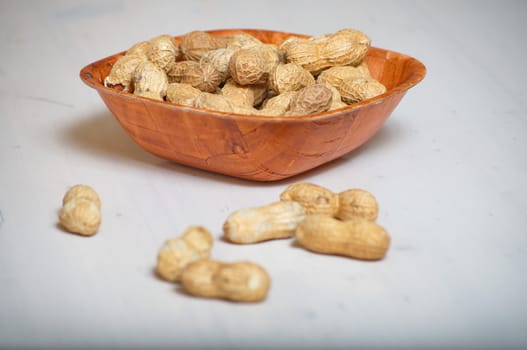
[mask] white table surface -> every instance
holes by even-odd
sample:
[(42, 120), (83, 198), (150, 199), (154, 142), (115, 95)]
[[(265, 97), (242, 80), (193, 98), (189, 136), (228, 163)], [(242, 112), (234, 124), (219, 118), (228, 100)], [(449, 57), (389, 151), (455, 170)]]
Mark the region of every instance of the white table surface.
[[(525, 184), (527, 173), (526, 43), (525, 2), (397, 1), (185, 1), (0, 1), (0, 348), (41, 348), (383, 348), (527, 348), (527, 192)], [(260, 28), (311, 34), (329, 33), (345, 27), (363, 29), (373, 40), (373, 45), (406, 53), (424, 62), (429, 71), (421, 84), (411, 89), (378, 134), (363, 147), (319, 169), (280, 182), (258, 183), (213, 174), (161, 160), (143, 151), (124, 132), (94, 91), (82, 83), (77, 74), (84, 65), (161, 33), (182, 34), (195, 29)], [(381, 206), (378, 222), (389, 230), (393, 241), (386, 259), (376, 263), (310, 253), (285, 240), (246, 246), (232, 245), (221, 240), (221, 227), (228, 214), (237, 209), (274, 202), (285, 187), (297, 181), (310, 181), (337, 191), (359, 187), (375, 194)], [(241, 304), (188, 297), (174, 285), (159, 280), (153, 272), (157, 250), (165, 239), (179, 235), (189, 225), (202, 224), (216, 235), (212, 258), (228, 261), (249, 259), (266, 267), (273, 279), (268, 299), (259, 304)], [(98, 191), (103, 201), (103, 223), (98, 234), (88, 239), (63, 232), (56, 219), (64, 192), (75, 183), (88, 183)]]

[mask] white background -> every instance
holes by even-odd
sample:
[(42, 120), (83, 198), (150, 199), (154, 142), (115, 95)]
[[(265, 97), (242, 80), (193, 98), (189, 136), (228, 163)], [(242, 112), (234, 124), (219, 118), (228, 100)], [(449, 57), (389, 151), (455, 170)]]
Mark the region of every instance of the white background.
[[(0, 1), (0, 348), (280, 348), (500, 348), (527, 347), (526, 257), (527, 231), (527, 138), (525, 66), (527, 27), (524, 21), (526, 2), (395, 1), (104, 1)], [(81, 82), (78, 73), (85, 64), (129, 48), (133, 43), (164, 33), (179, 35), (195, 29), (262, 28), (317, 35), (347, 27), (362, 29), (373, 39), (373, 45), (415, 56), (427, 66), (428, 72), (422, 83), (411, 89), (378, 134), (363, 147), (323, 167), (281, 182), (257, 183), (204, 172), (158, 159), (142, 150), (126, 135), (95, 92)], [(386, 258), (376, 263), (310, 253), (294, 246), (289, 239), (247, 246), (232, 245), (221, 240), (221, 227), (228, 214), (237, 209), (274, 202), (289, 184), (306, 180), (338, 191), (359, 187), (374, 193), (381, 205), (378, 222), (389, 230), (393, 243)], [(188, 225), (202, 224), (216, 235), (212, 258), (228, 261), (248, 259), (265, 266), (274, 280), (267, 300), (258, 304), (241, 304), (188, 297), (176, 286), (159, 280), (153, 272), (158, 248), (165, 239), (179, 235)], [(90, 239), (66, 233), (56, 223), (63, 192), (76, 183), (87, 183), (97, 189), (103, 201), (103, 223), (98, 234)]]

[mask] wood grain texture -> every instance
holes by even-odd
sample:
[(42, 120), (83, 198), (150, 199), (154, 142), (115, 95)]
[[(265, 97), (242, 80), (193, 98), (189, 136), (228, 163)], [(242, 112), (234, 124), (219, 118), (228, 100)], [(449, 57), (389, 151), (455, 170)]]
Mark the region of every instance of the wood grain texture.
[[(104, 86), (103, 81), (114, 63), (123, 53), (116, 54), (88, 65), (81, 70), (80, 77), (86, 84), (97, 90), (106, 105), (133, 140), (146, 150), (162, 158), (190, 166), (236, 177), (259, 181), (274, 181), (294, 176), (340, 157), (362, 145), (375, 134), (390, 115), (408, 90), (424, 78), (427, 69), (421, 62), (404, 54), (373, 47), (369, 50), (366, 60), (372, 75), (387, 87), (388, 91), (384, 94), (339, 110), (306, 116), (273, 117), (238, 115), (188, 107), (136, 96)], [(216, 30), (209, 33), (226, 36), (242, 31), (255, 36), (264, 42), (277, 43), (292, 35), (305, 37), (302, 35), (271, 31), (246, 29), (248, 30)]]

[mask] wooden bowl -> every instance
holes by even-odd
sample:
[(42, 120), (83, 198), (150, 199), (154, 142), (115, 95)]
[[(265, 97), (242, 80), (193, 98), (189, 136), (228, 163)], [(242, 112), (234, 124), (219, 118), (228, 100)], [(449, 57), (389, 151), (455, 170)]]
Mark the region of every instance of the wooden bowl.
[[(97, 90), (106, 105), (133, 140), (147, 151), (168, 160), (209, 171), (257, 181), (272, 181), (287, 178), (314, 168), (340, 157), (362, 145), (376, 133), (398, 104), (409, 88), (420, 82), (425, 76), (426, 68), (420, 61), (406, 55), (373, 47), (369, 50), (366, 60), (372, 75), (387, 87), (387, 93), (341, 109), (313, 115), (303, 116), (273, 117), (240, 115), (190, 107), (145, 98), (104, 86), (103, 82), (116, 60), (125, 53), (119, 53), (87, 65), (80, 72), (81, 79), (88, 85)], [(291, 35), (306, 37), (302, 35), (263, 30), (213, 30), (210, 34), (225, 36), (240, 32), (246, 32), (268, 43), (279, 43)]]

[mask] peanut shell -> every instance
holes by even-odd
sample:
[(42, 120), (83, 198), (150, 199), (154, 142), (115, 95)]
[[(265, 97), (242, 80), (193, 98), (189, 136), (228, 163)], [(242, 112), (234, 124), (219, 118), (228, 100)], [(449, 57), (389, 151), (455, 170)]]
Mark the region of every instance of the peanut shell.
[(347, 220), (353, 218), (362, 218), (371, 221), (375, 221), (377, 218), (379, 209), (376, 198), (370, 193), (361, 189), (351, 189), (338, 193), (339, 205), (339, 209), (336, 215), (336, 217), (342, 220)]
[(180, 82), (184, 84), (188, 84), (202, 91), (207, 92), (214, 93), (218, 89), (220, 84), (223, 82), (223, 78), (220, 72), (215, 68), (211, 65), (207, 64), (203, 65), (200, 64), (196, 65), (189, 65), (184, 72)]
[(149, 41), (142, 41), (135, 44), (127, 50), (126, 55), (135, 55), (142, 56), (146, 59), (148, 59), (147, 54), (151, 46), (151, 42)]
[(264, 83), (267, 79), (266, 71), (267, 63), (258, 49), (252, 48), (250, 49), (241, 49), (233, 53), (229, 62), (229, 74), (239, 85), (247, 85)]
[(231, 50), (235, 51), (243, 49), (247, 49), (257, 47), (264, 44), (262, 42), (253, 36), (246, 33), (238, 33), (226, 38), (225, 37), (226, 43), (225, 47)]
[(158, 100), (163, 100), (166, 94), (168, 83), (168, 79), (165, 71), (160, 68), (155, 64), (149, 61), (146, 61), (139, 64), (135, 69), (133, 78), (134, 86), (134, 94), (140, 96)]
[(371, 221), (357, 218), (346, 221), (340, 221), (329, 216), (317, 214), (308, 216), (299, 224), (295, 234), (296, 239), (299, 245), (307, 249), (318, 253), (340, 255), (366, 260), (378, 260), (384, 257), (390, 245), (390, 237), (383, 227)]
[(171, 68), (167, 73), (169, 83), (180, 83), (187, 69), (189, 69), (200, 66), (200, 63), (195, 61), (190, 61), (186, 60), (188, 61), (179, 61), (174, 63)]
[(292, 201), (282, 201), (259, 207), (241, 209), (230, 214), (223, 225), (223, 230), (225, 238), (231, 242), (244, 244), (259, 242), (272, 239), (287, 238), (292, 236), (298, 224), (305, 217), (305, 209), (299, 203)]
[(160, 35), (150, 40), (150, 46), (146, 54), (149, 60), (155, 64), (166, 72), (168, 72), (174, 63), (179, 53), (179, 49), (177, 45), (172, 37), (168, 35)]
[(233, 107), (231, 103), (228, 99), (221, 95), (204, 92), (201, 92), (195, 99), (193, 105), (194, 107), (212, 110), (221, 112), (232, 113), (233, 111)]
[(218, 298), (242, 302), (255, 302), (263, 300), (267, 295), (270, 285), (271, 278), (265, 269), (258, 265), (247, 261), (232, 263), (223, 263), (211, 260), (199, 260), (188, 265), (184, 270), (182, 276), (182, 284), (186, 292), (195, 296), (211, 298)]
[(211, 249), (213, 244), (213, 238), (209, 231), (201, 226), (192, 226), (187, 228), (181, 236), (165, 241), (158, 253), (157, 258), (156, 272), (159, 276), (168, 281), (175, 282), (179, 281), (184, 268), (190, 263), (197, 260), (209, 258)]
[(286, 115), (305, 115), (324, 112), (330, 109), (333, 96), (332, 91), (326, 86), (319, 84), (305, 87), (297, 92), (292, 98)]
[(317, 79), (317, 83), (327, 84), (338, 88), (344, 80), (351, 80), (360, 78), (371, 79), (371, 76), (367, 65), (364, 61), (357, 66), (337, 66), (331, 67), (323, 71), (318, 75)]
[(274, 67), (269, 77), (269, 86), (275, 93), (280, 94), (291, 91), (296, 91), (308, 86), (315, 85), (315, 80), (311, 73), (304, 69), (299, 65), (295, 63), (289, 63), (287, 64), (279, 64)]
[(73, 186), (68, 190), (64, 196), (62, 201), (63, 205), (69, 201), (73, 199), (85, 199), (94, 202), (98, 209), (102, 208), (101, 207), (101, 202), (99, 196), (95, 190), (91, 187), (87, 185), (82, 184), (78, 184)]
[(221, 94), (230, 100), (234, 104), (239, 106), (252, 107), (258, 105), (262, 102), (266, 95), (267, 91), (267, 86), (263, 84), (247, 85), (242, 85), (238, 84), (232, 79), (228, 79), (225, 83), (221, 90)]
[(104, 80), (104, 85), (107, 87), (121, 86), (123, 87), (122, 91), (129, 92), (134, 92), (133, 79), (134, 71), (140, 63), (145, 62), (147, 59), (143, 56), (132, 54), (128, 55), (128, 54), (119, 58), (114, 64), (109, 74)]
[(201, 57), (207, 52), (213, 50), (223, 47), (224, 45), (222, 40), (208, 33), (201, 31), (192, 31), (183, 36), (180, 46), (181, 51), (185, 59), (193, 61), (199, 61)]
[(357, 79), (353, 79), (345, 80), (337, 87), (341, 95), (343, 101), (349, 104), (359, 102), (382, 94), (386, 92), (386, 87), (379, 82), (373, 79), (368, 79), (361, 78)]
[(77, 233), (81, 235), (88, 236), (94, 235), (97, 231), (101, 223), (101, 216), (99, 208), (95, 202), (84, 198), (73, 198), (65, 203), (59, 212), (59, 217), (61, 225), (68, 231), (73, 233)]
[(225, 81), (229, 76), (229, 62), (231, 57), (234, 52), (233, 50), (225, 48), (221, 48), (219, 49), (211, 50), (202, 55), (200, 61), (200, 65), (210, 65), (214, 67), (218, 71), (221, 76), (222, 81)]
[(195, 88), (188, 84), (176, 83), (169, 83), (167, 88), (167, 92), (166, 99), (170, 102), (188, 106), (193, 106), (195, 98), (200, 95), (201, 91), (199, 89)]
[(291, 201), (295, 201), (303, 206), (307, 214), (321, 214), (333, 216), (338, 212), (339, 206), (339, 199), (338, 195), (323, 187), (315, 184), (304, 182), (298, 182), (287, 187), (280, 195), (280, 200)]

